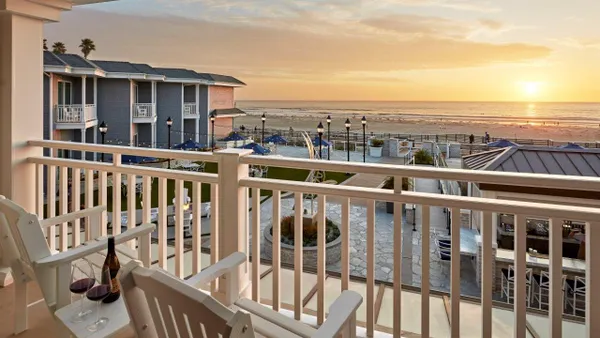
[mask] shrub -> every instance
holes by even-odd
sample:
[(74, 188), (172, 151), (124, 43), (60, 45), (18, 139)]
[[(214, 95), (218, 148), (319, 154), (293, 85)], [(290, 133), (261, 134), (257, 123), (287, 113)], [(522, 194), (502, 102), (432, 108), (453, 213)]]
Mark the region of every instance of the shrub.
[(371, 146), (374, 147), (383, 147), (384, 143), (384, 140), (380, 139), (377, 139), (375, 138), (371, 140)]
[(415, 160), (415, 164), (429, 165), (433, 165), (434, 160), (430, 153), (424, 149), (421, 149), (414, 153)]
[[(303, 246), (317, 246), (317, 241), (318, 229), (317, 222), (310, 219), (303, 220)], [(294, 245), (294, 229), (295, 217), (291, 215), (282, 218), (281, 223), (281, 242), (290, 245)], [(326, 244), (331, 242), (340, 236), (340, 232), (338, 226), (329, 219), (327, 217), (326, 222)], [(272, 228), (271, 230), (271, 236), (272, 234)]]
[[(386, 189), (390, 190), (394, 189), (394, 178), (395, 177), (391, 176), (386, 178), (384, 185), (381, 188)], [(412, 186), (412, 182), (410, 181), (408, 177), (403, 177), (402, 180), (402, 190), (409, 190)]]

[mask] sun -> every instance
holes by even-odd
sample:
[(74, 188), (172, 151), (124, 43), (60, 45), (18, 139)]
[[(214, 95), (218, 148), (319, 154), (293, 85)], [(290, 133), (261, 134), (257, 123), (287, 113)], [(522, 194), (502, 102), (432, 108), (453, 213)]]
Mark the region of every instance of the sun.
[(540, 83), (538, 82), (524, 82), (523, 85), (523, 89), (525, 94), (529, 96), (534, 96), (538, 94), (540, 90)]

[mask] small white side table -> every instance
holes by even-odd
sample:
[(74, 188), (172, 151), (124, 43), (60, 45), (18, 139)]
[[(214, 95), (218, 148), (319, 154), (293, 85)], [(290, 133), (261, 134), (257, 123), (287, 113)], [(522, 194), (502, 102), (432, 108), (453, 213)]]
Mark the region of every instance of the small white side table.
[(71, 317), (80, 310), (80, 303), (77, 301), (68, 306), (62, 308), (55, 312), (55, 316), (68, 330), (74, 337), (81, 338), (99, 338), (112, 336), (120, 332), (129, 327), (130, 323), (130, 319), (128, 314), (122, 297), (115, 302), (110, 304), (102, 304), (100, 308), (100, 317), (105, 317), (109, 319), (107, 326), (99, 331), (93, 332), (88, 331), (87, 327), (95, 321), (97, 317), (97, 303), (84, 299), (84, 308), (94, 310), (86, 321), (79, 323), (75, 323), (71, 322)]

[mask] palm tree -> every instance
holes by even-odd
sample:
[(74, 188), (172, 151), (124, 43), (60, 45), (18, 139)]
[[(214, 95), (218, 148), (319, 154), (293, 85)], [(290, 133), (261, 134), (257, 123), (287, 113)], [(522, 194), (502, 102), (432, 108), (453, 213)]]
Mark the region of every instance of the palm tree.
[(94, 43), (91, 39), (87, 38), (81, 40), (81, 44), (79, 46), (81, 49), (81, 51), (86, 59), (91, 52), (96, 50), (95, 44)]
[(52, 45), (53, 51), (52, 49), (53, 53), (58, 54), (65, 54), (67, 51), (65, 44), (62, 42), (56, 42)]
[(48, 51), (47, 40), (48, 39), (43, 39), (43, 49), (44, 51)]

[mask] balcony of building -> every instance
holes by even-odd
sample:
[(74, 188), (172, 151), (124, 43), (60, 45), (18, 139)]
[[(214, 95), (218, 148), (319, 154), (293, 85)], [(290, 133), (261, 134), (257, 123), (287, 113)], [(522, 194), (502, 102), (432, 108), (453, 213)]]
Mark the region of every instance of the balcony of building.
[(199, 118), (199, 114), (198, 105), (195, 103), (184, 103), (183, 106), (183, 115), (184, 119), (195, 119)]
[[(205, 153), (83, 144), (54, 141), (30, 141), (27, 147), (113, 154), (113, 164), (33, 156), (26, 160), (34, 169), (36, 208), (41, 216), (47, 205), (49, 217), (66, 213), (75, 205), (108, 205), (109, 211), (104, 217), (102, 234), (116, 234), (143, 223), (154, 222), (157, 226), (148, 255), (134, 250), (132, 256), (119, 256), (123, 265), (132, 258), (163, 269), (179, 278), (186, 278), (235, 251), (245, 252), (249, 256), (241, 280), (248, 285), (250, 298), (293, 318), (317, 325), (328, 316), (327, 309), (342, 290), (354, 290), (363, 296), (363, 303), (357, 312), (358, 336), (431, 337), (593, 337), (594, 333), (587, 331), (598, 312), (591, 302), (600, 279), (591, 279), (594, 274), (600, 212), (598, 208), (444, 195), (437, 191), (440, 181), (445, 180), (574, 189), (600, 189), (600, 179), (520, 174), (490, 173), (384, 164), (305, 160), (284, 157), (252, 156), (249, 151), (231, 149), (214, 153)], [(413, 178), (424, 191), (391, 190), (248, 176), (256, 167), (388, 176)], [(282, 224), (271, 220), (293, 215), (299, 219), (312, 207), (318, 225), (330, 219), (339, 227), (340, 236), (333, 246), (322, 236), (317, 238), (312, 258), (290, 255), (303, 249), (300, 244), (279, 244), (271, 239), (282, 233)], [(542, 217), (550, 220), (550, 255), (535, 259), (528, 254), (525, 242), (526, 216)], [(586, 262), (575, 263), (562, 257), (563, 220), (577, 220), (586, 224)], [(492, 242), (493, 218), (502, 213), (517, 215), (515, 250), (509, 253), (499, 250)], [(74, 232), (86, 239), (85, 228), (70, 223), (47, 231), (50, 249), (64, 251), (85, 241), (74, 242)], [(173, 159), (173, 170), (140, 165), (134, 166), (120, 163), (123, 155)], [(583, 302), (573, 302), (573, 293), (563, 292), (563, 275), (569, 280), (583, 280), (588, 287)], [(549, 277), (543, 301), (535, 301), (530, 269), (538, 275), (544, 271)], [(514, 271), (508, 291), (511, 297), (507, 302), (499, 264), (508, 262)], [(480, 215), (482, 232), (465, 226), (464, 214)], [(214, 163), (205, 172), (187, 171), (190, 163)], [(186, 203), (187, 197), (192, 198), (188, 212), (182, 208), (172, 221), (173, 204)], [(386, 214), (382, 202), (394, 203), (394, 215)], [(454, 244), (445, 249), (438, 247), (439, 240)], [(48, 310), (41, 304), (35, 311), (41, 316)], [(331, 252), (339, 254), (339, 260), (329, 261)], [(210, 217), (201, 209), (210, 202)], [(136, 182), (135, 190), (128, 186), (124, 182)], [(326, 228), (318, 226), (318, 233), (325, 234)], [(445, 211), (449, 214), (450, 224), (445, 223)], [(185, 213), (199, 216), (186, 220)]]
[(132, 108), (133, 112), (133, 123), (155, 123), (157, 119), (156, 104), (150, 103), (134, 103)]
[(54, 121), (55, 129), (61, 130), (64, 129), (84, 129), (98, 125), (96, 104), (61, 104), (54, 107)]

